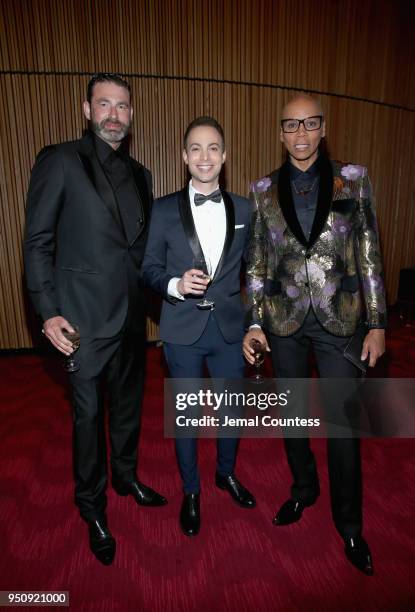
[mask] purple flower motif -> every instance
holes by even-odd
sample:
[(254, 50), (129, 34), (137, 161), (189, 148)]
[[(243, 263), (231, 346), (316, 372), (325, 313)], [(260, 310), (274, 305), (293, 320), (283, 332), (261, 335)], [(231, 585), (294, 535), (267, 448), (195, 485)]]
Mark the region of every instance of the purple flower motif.
[(275, 227), (270, 228), (270, 233), (272, 240), (274, 243), (278, 243), (283, 241), (283, 232), (282, 228), (273, 226)]
[(300, 300), (296, 300), (294, 303), (294, 308), (297, 312), (302, 311), (307, 311), (309, 308), (310, 304), (310, 300), (308, 296), (307, 296)]
[(320, 295), (319, 298), (315, 297), (312, 298), (313, 305), (316, 309), (317, 307), (324, 312), (329, 313), (331, 300), (330, 301), (330, 296), (322, 295)]
[(317, 284), (321, 286), (322, 286), (325, 281), (325, 275), (324, 271), (314, 262), (312, 261), (307, 265), (309, 281)]
[(360, 191), (360, 197), (364, 199), (365, 199), (369, 198), (370, 194), (370, 189), (367, 187), (362, 187)]
[(335, 233), (340, 235), (341, 236), (345, 236), (350, 230), (350, 225), (345, 219), (337, 218), (336, 218), (333, 223), (333, 224), (332, 228)]
[(289, 285), (286, 289), (287, 296), (293, 299), (298, 297), (300, 293), (299, 289), (295, 286)]
[(325, 284), (323, 288), (323, 295), (328, 296), (332, 296), (336, 291), (336, 284), (332, 282), (329, 282)]
[(265, 192), (270, 186), (272, 182), (270, 178), (266, 177), (264, 178), (251, 184), (251, 191), (259, 193)]
[(349, 165), (343, 167), (341, 171), (341, 175), (346, 178), (346, 179), (351, 181), (355, 181), (359, 178), (364, 176), (365, 167), (358, 165), (347, 164)]
[(306, 270), (304, 264), (303, 264), (299, 270), (295, 273), (294, 278), (295, 282), (301, 284), (307, 279), (307, 275)]
[(264, 284), (262, 280), (254, 278), (249, 278), (247, 282), (247, 287), (248, 291), (253, 292), (263, 291)]
[(384, 285), (383, 280), (379, 275), (371, 275), (373, 276), (368, 276), (363, 279), (363, 286), (365, 293), (370, 294), (379, 294), (383, 293), (384, 289)]

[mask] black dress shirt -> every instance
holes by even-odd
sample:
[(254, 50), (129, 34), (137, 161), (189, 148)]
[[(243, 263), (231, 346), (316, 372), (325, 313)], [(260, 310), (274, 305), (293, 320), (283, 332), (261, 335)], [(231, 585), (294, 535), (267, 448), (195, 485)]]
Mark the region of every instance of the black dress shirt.
[(290, 163), (289, 167), (290, 171), (290, 178), (293, 201), (294, 201), (295, 211), (303, 232), (307, 240), (309, 239), (316, 211), (318, 195), (319, 181), (319, 165), (317, 160), (304, 172)]

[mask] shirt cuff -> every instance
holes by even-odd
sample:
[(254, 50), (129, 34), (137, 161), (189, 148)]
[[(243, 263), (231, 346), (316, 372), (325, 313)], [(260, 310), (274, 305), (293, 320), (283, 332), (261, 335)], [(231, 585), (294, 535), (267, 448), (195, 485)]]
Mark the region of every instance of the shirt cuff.
[(171, 278), (168, 284), (167, 291), (168, 295), (175, 298), (183, 301), (185, 299), (183, 295), (177, 290), (177, 284), (180, 280), (180, 277), (174, 277), (172, 278)]
[(253, 324), (249, 326), (249, 330), (254, 329), (261, 329), (261, 326), (258, 324)]

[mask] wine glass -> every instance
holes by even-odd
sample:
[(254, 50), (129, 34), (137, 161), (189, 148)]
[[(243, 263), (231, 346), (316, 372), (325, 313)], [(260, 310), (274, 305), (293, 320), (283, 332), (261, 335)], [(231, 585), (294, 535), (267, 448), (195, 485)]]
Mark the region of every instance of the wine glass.
[(250, 342), (250, 346), (254, 351), (254, 362), (253, 366), (255, 369), (255, 374), (250, 377), (255, 383), (260, 383), (264, 381), (261, 371), (265, 358), (265, 353), (266, 349), (265, 345), (258, 340), (254, 338)]
[[(65, 337), (67, 339), (72, 342), (72, 347), (74, 352), (78, 350), (80, 346), (80, 336), (79, 327), (74, 324), (70, 324), (74, 331), (72, 332), (66, 329), (62, 329), (62, 333)], [(71, 373), (76, 372), (80, 369), (79, 363), (74, 360), (73, 353), (66, 358), (64, 364), (64, 368), (67, 372)]]
[[(202, 258), (204, 257), (198, 258), (197, 257), (193, 259), (193, 268), (201, 271), (203, 275), (197, 275), (201, 278), (209, 280), (209, 284), (212, 279), (212, 267), (210, 259), (206, 257)], [(195, 305), (200, 309), (210, 309), (214, 306), (214, 302), (208, 299), (204, 296), (202, 300)]]

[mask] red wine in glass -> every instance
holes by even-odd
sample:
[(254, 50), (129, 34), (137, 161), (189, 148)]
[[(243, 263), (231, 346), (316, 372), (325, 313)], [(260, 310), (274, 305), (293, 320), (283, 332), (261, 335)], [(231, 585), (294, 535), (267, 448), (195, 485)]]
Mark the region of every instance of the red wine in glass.
[(264, 364), (266, 347), (257, 339), (253, 338), (250, 342), (250, 346), (254, 351), (254, 362), (253, 366), (255, 369), (255, 374), (250, 377), (253, 381), (258, 383), (263, 381), (262, 371), (261, 373), (263, 362)]
[[(72, 332), (66, 329), (62, 329), (62, 334), (72, 343), (72, 347), (74, 352), (79, 349), (80, 345), (80, 334), (78, 326), (74, 324), (70, 324), (74, 331)], [(80, 369), (79, 363), (74, 359), (74, 353), (67, 357), (64, 363), (64, 368), (67, 372), (71, 373), (76, 372)]]

